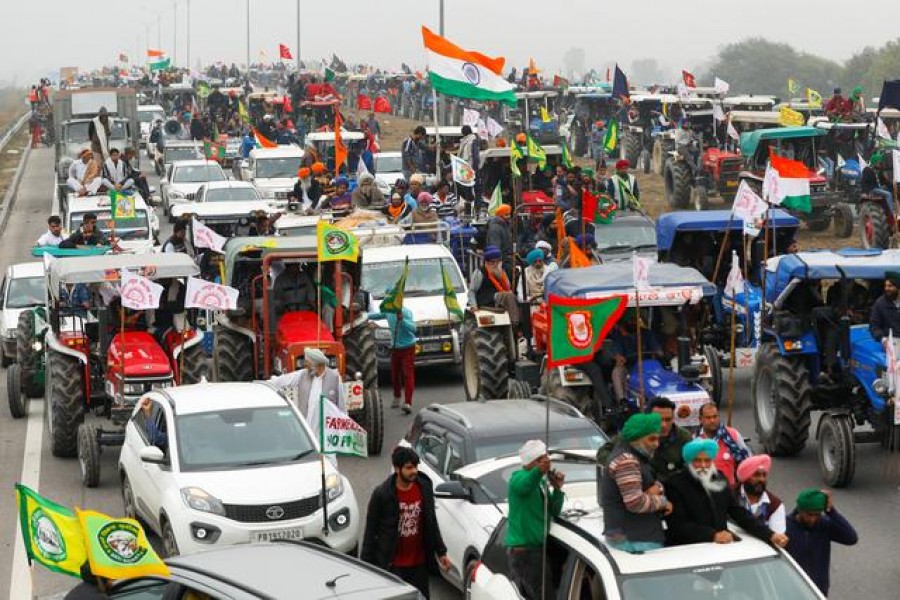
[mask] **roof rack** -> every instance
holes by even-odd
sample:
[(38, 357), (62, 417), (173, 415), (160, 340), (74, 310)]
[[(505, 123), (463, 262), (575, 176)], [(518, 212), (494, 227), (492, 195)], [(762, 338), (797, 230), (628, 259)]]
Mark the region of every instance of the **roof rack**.
[(444, 415), (454, 420), (468, 428), (472, 427), (471, 421), (459, 412), (447, 406), (439, 404), (431, 404), (425, 409), (427, 410)]

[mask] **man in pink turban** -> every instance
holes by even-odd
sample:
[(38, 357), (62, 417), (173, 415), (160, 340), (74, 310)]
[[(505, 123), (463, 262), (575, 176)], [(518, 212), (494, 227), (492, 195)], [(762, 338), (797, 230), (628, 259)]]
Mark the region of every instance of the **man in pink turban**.
[(738, 495), (741, 505), (754, 515), (758, 520), (766, 525), (773, 531), (779, 533), (784, 533), (786, 529), (786, 510), (781, 500), (767, 489), (767, 482), (772, 463), (771, 457), (766, 454), (750, 456), (737, 467)]

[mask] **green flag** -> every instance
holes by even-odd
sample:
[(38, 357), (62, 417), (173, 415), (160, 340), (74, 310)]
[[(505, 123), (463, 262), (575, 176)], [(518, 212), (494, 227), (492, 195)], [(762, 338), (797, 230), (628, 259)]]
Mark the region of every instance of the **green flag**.
[[(364, 457), (368, 457), (367, 431), (333, 403), (324, 395), (320, 395), (320, 447), (323, 454)], [(354, 382), (354, 385), (361, 387), (361, 382)], [(361, 388), (357, 393), (363, 394)]]
[(137, 521), (127, 518), (116, 519), (95, 511), (76, 509), (83, 534), (91, 571), (94, 575), (111, 579), (135, 578), (150, 575), (170, 576), (169, 569), (157, 555), (149, 543), (141, 526)]
[(109, 195), (111, 207), (111, 217), (113, 221), (124, 219), (132, 219), (136, 217), (135, 199), (134, 195), (120, 192), (113, 189), (109, 191)]
[(618, 121), (612, 119), (607, 130), (603, 144), (604, 151), (610, 154), (614, 152), (618, 144), (618, 134), (619, 126)]
[(526, 136), (527, 146), (527, 151), (529, 159), (530, 160), (538, 162), (538, 169), (543, 170), (546, 165), (546, 153), (542, 146), (541, 146), (529, 135)]
[(521, 147), (517, 144), (514, 138), (509, 141), (510, 153), (510, 166), (512, 174), (517, 177), (521, 177), (522, 175), (517, 162), (524, 157)]
[(380, 307), (381, 313), (401, 313), (403, 307), (403, 303), (405, 287), (409, 272), (409, 260), (407, 256), (403, 269), (399, 278), (391, 290), (387, 293), (382, 302)]
[(444, 262), (443, 259), (440, 263), (443, 287), (444, 295), (444, 302), (449, 315), (454, 315), (462, 320), (464, 316), (457, 299), (454, 287), (450, 279), (450, 277), (444, 266)]
[(17, 483), (15, 485), (22, 537), (29, 561), (35, 561), (54, 571), (79, 577), (82, 564), (87, 560), (83, 535), (77, 517), (74, 512), (43, 497), (24, 485)]
[(335, 78), (335, 71), (327, 67), (325, 69), (324, 78), (325, 82), (330, 82), (334, 80)]
[(211, 91), (208, 82), (204, 81), (199, 81), (197, 84), (197, 96), (201, 99), (205, 99), (210, 95)]
[(610, 224), (615, 218), (618, 208), (615, 202), (606, 194), (601, 194), (598, 198), (598, 203), (594, 218), (594, 223), (601, 225)]
[(623, 295), (597, 299), (588, 299), (561, 297), (551, 294), (548, 299), (548, 309), (550, 318), (548, 340), (548, 368), (590, 361), (599, 349), (603, 340), (624, 312), (627, 305), (627, 297)]
[(562, 143), (562, 161), (564, 166), (568, 169), (574, 168), (574, 163), (573, 161), (566, 143)]
[(493, 192), (487, 209), (490, 216), (494, 216), (499, 208), (503, 203), (502, 198), (502, 192), (501, 187), (499, 181)]

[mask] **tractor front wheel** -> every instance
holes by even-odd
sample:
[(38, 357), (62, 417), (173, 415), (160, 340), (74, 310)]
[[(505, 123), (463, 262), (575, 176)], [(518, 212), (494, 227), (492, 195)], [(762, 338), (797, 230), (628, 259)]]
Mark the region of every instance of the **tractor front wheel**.
[(640, 133), (634, 132), (628, 132), (625, 137), (624, 144), (624, 148), (625, 158), (629, 161), (631, 168), (637, 168), (642, 149), (642, 137)]
[(861, 242), (864, 248), (872, 248), (889, 249), (893, 232), (887, 212), (881, 204), (870, 202), (865, 202), (860, 205), (859, 214), (859, 227)]
[(81, 470), (81, 475), (82, 483), (85, 487), (93, 488), (98, 486), (100, 479), (100, 447), (97, 428), (93, 424), (83, 423), (78, 427), (77, 439), (78, 448), (78, 459)]
[(71, 458), (77, 456), (78, 444), (78, 429), (84, 418), (85, 407), (82, 363), (75, 359), (53, 351), (47, 351), (47, 374), (48, 382), (47, 411), (52, 454), (57, 457)]
[(362, 411), (354, 411), (349, 415), (367, 430), (367, 442), (369, 455), (379, 455), (382, 450), (384, 434), (383, 419), (383, 407), (380, 395), (378, 377), (378, 367), (374, 329), (364, 324), (350, 331), (343, 339), (346, 353), (346, 366), (347, 374), (352, 377), (361, 372), (364, 392), (364, 405)]
[(710, 376), (705, 386), (710, 396), (710, 400), (720, 407), (723, 391), (723, 376), (719, 354), (716, 348), (710, 345), (706, 345), (703, 350)]
[(835, 235), (840, 238), (847, 238), (852, 235), (854, 224), (854, 217), (852, 208), (848, 203), (841, 202), (834, 205), (833, 223), (835, 231)]
[(35, 339), (35, 313), (31, 310), (27, 310), (19, 315), (16, 334), (16, 362), (20, 365), (21, 371), (22, 390), (26, 397), (35, 398), (42, 396), (43, 388), (37, 382), (39, 363), (39, 356), (33, 346)]
[(826, 485), (833, 487), (844, 487), (850, 484), (853, 478), (855, 470), (855, 447), (852, 422), (850, 415), (842, 414), (824, 414), (819, 426), (818, 457), (821, 472)]
[(251, 381), (254, 377), (254, 349), (252, 341), (246, 336), (239, 332), (221, 327), (217, 327), (215, 333), (217, 340), (217, 347), (218, 367), (217, 380), (226, 382), (235, 381)]
[(665, 194), (667, 201), (671, 208), (678, 210), (688, 208), (691, 198), (691, 174), (689, 168), (685, 165), (683, 161), (669, 161), (666, 167), (664, 176)]
[(463, 342), (463, 366), (464, 384), (467, 401), (504, 398), (508, 396), (509, 354), (506, 341), (507, 331), (504, 327), (488, 328), (478, 328), (474, 326), (469, 327)]
[(815, 209), (807, 218), (807, 226), (810, 231), (819, 232), (827, 230), (831, 223), (832, 218), (830, 213), (824, 209)]
[(542, 381), (543, 392), (546, 396), (560, 400), (575, 407), (584, 414), (593, 416), (598, 422), (603, 414), (596, 414), (600, 407), (596, 407), (593, 397), (593, 390), (591, 386), (563, 386), (559, 367), (546, 369)]
[(811, 402), (811, 392), (808, 369), (801, 359), (784, 357), (775, 343), (766, 343), (759, 349), (751, 386), (751, 400), (753, 404), (757, 431), (766, 452), (778, 456), (792, 456), (801, 451), (806, 444), (809, 435)]
[(7, 368), (7, 393), (8, 405), (11, 416), (15, 419), (21, 419), (27, 415), (28, 405), (27, 399), (22, 392), (21, 383), (21, 368), (19, 364), (14, 363)]

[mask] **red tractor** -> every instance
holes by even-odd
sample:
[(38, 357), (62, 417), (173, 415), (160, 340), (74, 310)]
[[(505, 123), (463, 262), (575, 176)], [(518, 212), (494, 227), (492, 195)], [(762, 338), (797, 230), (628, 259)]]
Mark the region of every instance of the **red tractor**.
[(708, 209), (710, 197), (719, 197), (726, 202), (732, 201), (737, 191), (743, 160), (739, 154), (720, 149), (715, 146), (705, 146), (703, 133), (683, 132), (676, 136), (675, 147), (664, 168), (665, 191), (668, 204), (675, 209), (682, 209), (692, 207), (697, 210)]
[(303, 368), (303, 354), (307, 347), (320, 348), (329, 358), (329, 365), (341, 373), (345, 388), (348, 414), (368, 431), (368, 453), (379, 454), (383, 443), (383, 414), (379, 391), (375, 336), (368, 320), (368, 299), (359, 289), (361, 264), (344, 261), (317, 262), (316, 236), (231, 238), (225, 248), (225, 281), (240, 291), (238, 309), (219, 315), (215, 333), (214, 367), (220, 381), (248, 381), (290, 372)]

